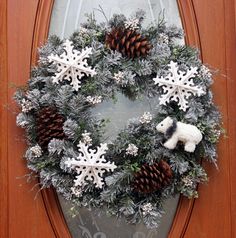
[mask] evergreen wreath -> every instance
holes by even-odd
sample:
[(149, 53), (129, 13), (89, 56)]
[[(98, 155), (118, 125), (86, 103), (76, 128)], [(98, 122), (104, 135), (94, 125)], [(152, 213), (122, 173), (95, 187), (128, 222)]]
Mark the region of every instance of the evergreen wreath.
[[(220, 114), (213, 102), (213, 97), (210, 87), (212, 83), (212, 73), (199, 59), (197, 50), (184, 45), (177, 44), (175, 39), (181, 39), (183, 35), (182, 31), (174, 26), (167, 27), (163, 19), (145, 28), (142, 25), (145, 14), (143, 11), (138, 11), (128, 19), (123, 15), (115, 15), (106, 23), (98, 24), (92, 15), (88, 15), (87, 22), (67, 40), (63, 41), (56, 36), (51, 36), (46, 45), (40, 48), (38, 66), (32, 69), (31, 77), (26, 87), (18, 89), (14, 97), (22, 110), (17, 116), (17, 125), (26, 129), (28, 148), (25, 155), (28, 168), (38, 174), (42, 188), (54, 187), (58, 192), (77, 206), (94, 207), (104, 207), (108, 214), (126, 218), (129, 223), (143, 222), (150, 228), (157, 227), (161, 218), (163, 201), (179, 193), (189, 198), (197, 198), (197, 184), (207, 181), (207, 175), (201, 164), (201, 160), (207, 160), (215, 164), (217, 159), (216, 145), (221, 133)], [(118, 91), (132, 100), (142, 97), (157, 97), (155, 113), (146, 112), (137, 119), (132, 119), (126, 128), (120, 131), (113, 143), (104, 143), (103, 135), (107, 120), (94, 118), (91, 113), (91, 109), (103, 101), (115, 98)]]

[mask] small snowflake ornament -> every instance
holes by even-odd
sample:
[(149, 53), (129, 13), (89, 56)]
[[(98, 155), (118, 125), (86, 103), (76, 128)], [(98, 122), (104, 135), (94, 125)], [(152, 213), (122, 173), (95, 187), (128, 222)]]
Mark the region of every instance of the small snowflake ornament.
[(129, 144), (126, 150), (126, 154), (128, 155), (137, 156), (138, 154), (138, 147), (135, 145), (131, 143), (132, 144)]
[(57, 71), (53, 77), (53, 82), (55, 83), (59, 83), (59, 81), (65, 80), (70, 81), (73, 88), (74, 88), (77, 92), (80, 87), (81, 83), (80, 79), (84, 77), (85, 75), (88, 76), (92, 76), (96, 75), (96, 73), (94, 69), (93, 70), (91, 66), (88, 66), (87, 59), (91, 55), (92, 51), (92, 47), (88, 48), (82, 49), (81, 53), (80, 51), (74, 49), (72, 41), (66, 40), (64, 44), (63, 43), (64, 52), (60, 55), (51, 55), (48, 57), (49, 61), (54, 63), (57, 67)]
[(139, 121), (140, 121), (141, 124), (147, 124), (151, 122), (152, 118), (152, 116), (150, 112), (144, 112), (144, 113), (141, 117)]
[(157, 77), (153, 79), (156, 85), (163, 88), (163, 89), (164, 94), (160, 96), (160, 103), (161, 105), (165, 105), (171, 101), (175, 101), (178, 105), (181, 110), (185, 111), (188, 107), (188, 100), (191, 95), (198, 96), (205, 94), (204, 90), (199, 86), (195, 86), (193, 80), (194, 76), (195, 78), (198, 73), (197, 70), (199, 68), (195, 67), (190, 67), (190, 69), (185, 72), (179, 70), (177, 63), (171, 61), (169, 65), (169, 73), (166, 77), (160, 76), (162, 77)]
[(65, 165), (69, 168), (70, 168), (76, 171), (77, 175), (75, 180), (74, 181), (74, 185), (75, 187), (79, 186), (83, 186), (88, 183), (86, 182), (88, 181), (92, 181), (95, 185), (98, 188), (102, 188), (104, 184), (103, 178), (102, 177), (105, 171), (111, 171), (112, 173), (117, 166), (113, 163), (115, 162), (106, 161), (104, 157), (105, 154), (108, 148), (106, 143), (102, 144), (101, 143), (99, 148), (98, 146), (95, 150), (88, 147), (90, 146), (80, 141), (78, 145), (80, 155), (76, 158), (69, 158), (65, 161)]

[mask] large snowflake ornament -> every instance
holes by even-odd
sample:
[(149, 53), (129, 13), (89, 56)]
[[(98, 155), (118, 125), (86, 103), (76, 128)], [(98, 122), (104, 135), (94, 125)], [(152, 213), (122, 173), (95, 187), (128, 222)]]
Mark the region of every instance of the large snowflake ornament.
[(177, 63), (171, 61), (169, 65), (169, 73), (166, 77), (160, 76), (162, 77), (157, 77), (153, 79), (156, 85), (157, 85), (163, 88), (163, 95), (161, 95), (160, 99), (160, 103), (161, 105), (165, 105), (171, 101), (173, 101), (177, 102), (181, 110), (185, 111), (188, 107), (188, 99), (191, 95), (198, 96), (205, 94), (205, 91), (199, 86), (195, 86), (193, 79), (197, 74), (197, 67), (190, 67), (190, 69), (185, 72), (179, 70)]
[(57, 71), (53, 77), (53, 82), (55, 83), (59, 83), (59, 81), (66, 80), (70, 81), (73, 87), (77, 92), (80, 87), (81, 83), (80, 79), (86, 75), (87, 76), (94, 76), (96, 73), (94, 69), (93, 70), (91, 66), (88, 66), (87, 59), (91, 54), (93, 49), (88, 47), (84, 49), (83, 48), (81, 52), (73, 48), (73, 42), (67, 39), (63, 45), (64, 52), (60, 55), (54, 55), (52, 54), (48, 57), (49, 61), (54, 63), (57, 67)]
[(105, 171), (114, 171), (114, 169), (118, 166), (116, 166), (113, 161), (112, 164), (109, 160), (108, 163), (105, 159), (104, 156), (108, 148), (106, 143), (102, 144), (98, 147), (95, 149), (88, 148), (90, 146), (80, 141), (78, 145), (80, 155), (76, 158), (69, 158), (65, 161), (65, 165), (70, 168), (74, 169), (77, 173), (74, 186), (76, 187), (79, 186), (83, 186), (88, 183), (87, 182), (88, 180), (93, 182), (96, 186), (96, 187), (101, 188), (104, 184), (103, 178), (102, 177)]

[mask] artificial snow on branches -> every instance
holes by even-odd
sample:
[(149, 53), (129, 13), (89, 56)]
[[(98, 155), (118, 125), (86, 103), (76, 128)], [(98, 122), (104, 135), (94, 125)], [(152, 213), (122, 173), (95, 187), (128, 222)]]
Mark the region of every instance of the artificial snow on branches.
[(197, 76), (198, 71), (197, 73), (198, 68), (196, 67), (190, 67), (186, 72), (179, 70), (178, 64), (175, 62), (171, 61), (168, 66), (169, 66), (169, 72), (167, 76), (166, 77), (160, 76), (162, 77), (157, 77), (153, 79), (156, 85), (163, 88), (163, 92), (164, 94), (159, 98), (161, 106), (162, 105), (166, 105), (171, 101), (175, 101), (178, 105), (181, 110), (185, 111), (188, 107), (188, 100), (191, 95), (197, 96), (201, 96), (205, 93), (203, 89), (199, 86), (196, 86), (193, 81), (193, 78)]
[[(182, 30), (173, 26), (169, 27), (162, 20), (155, 25), (143, 26), (144, 14), (142, 10), (127, 18), (122, 14), (114, 14), (107, 23), (98, 23), (93, 15), (89, 15), (87, 20), (68, 40), (62, 41), (58, 36), (51, 36), (43, 47), (39, 51), (39, 64), (33, 69), (26, 87), (20, 87), (14, 97), (19, 106), (19, 113), (16, 118), (17, 125), (25, 129), (28, 146), (25, 156), (28, 168), (37, 173), (42, 188), (52, 187), (67, 200), (71, 200), (73, 206), (104, 209), (110, 214), (124, 218), (128, 223), (137, 224), (142, 222), (149, 228), (157, 228), (163, 213), (163, 206), (166, 199), (181, 193), (189, 198), (197, 196), (197, 184), (207, 181), (207, 175), (200, 162), (206, 159), (216, 164), (217, 160), (217, 142), (222, 131), (221, 116), (214, 102), (210, 86), (213, 82), (211, 71), (201, 63), (197, 51), (186, 45), (179, 45), (177, 41), (182, 39)], [(120, 120), (123, 114), (133, 115), (132, 110), (137, 106), (139, 118), (127, 118), (126, 126), (122, 129)], [(108, 125), (113, 106), (117, 100), (121, 100), (113, 110), (126, 110), (116, 112), (115, 124)], [(121, 129), (113, 140), (112, 130)], [(109, 137), (105, 130), (109, 130)], [(103, 144), (105, 140), (110, 144)], [(154, 87), (154, 81), (158, 88)], [(97, 105), (104, 102), (102, 106)]]
[(73, 44), (70, 40), (66, 40), (64, 44), (63, 45), (64, 52), (60, 55), (52, 55), (48, 56), (49, 61), (55, 63), (57, 68), (57, 71), (53, 77), (53, 82), (55, 83), (59, 83), (59, 81), (65, 80), (70, 81), (73, 88), (77, 91), (81, 87), (81, 83), (80, 79), (84, 77), (85, 76), (92, 76), (92, 77), (97, 74), (96, 73), (94, 69), (93, 70), (91, 66), (88, 66), (87, 59), (92, 53), (92, 48), (88, 47), (82, 50), (81, 52), (73, 48)]
[(111, 171), (112, 173), (116, 167), (117, 166), (113, 163), (115, 162), (106, 161), (104, 157), (105, 154), (108, 149), (107, 144), (105, 143), (94, 149), (90, 148), (86, 143), (80, 142), (78, 145), (80, 155), (76, 158), (67, 158), (65, 162), (65, 165), (69, 168), (73, 169), (77, 172), (76, 178), (74, 181), (74, 185), (75, 187), (80, 186), (87, 184), (87, 181), (91, 181), (95, 184), (97, 188), (102, 188), (104, 184), (103, 177), (102, 179), (103, 174), (107, 171)]

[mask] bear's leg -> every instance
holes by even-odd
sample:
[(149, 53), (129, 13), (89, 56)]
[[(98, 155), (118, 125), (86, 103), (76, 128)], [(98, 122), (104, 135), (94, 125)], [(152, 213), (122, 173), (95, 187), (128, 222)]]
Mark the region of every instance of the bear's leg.
[(196, 147), (196, 144), (193, 142), (186, 142), (185, 145), (184, 149), (186, 150), (184, 151), (190, 152), (194, 152)]
[(172, 137), (165, 142), (164, 145), (166, 148), (171, 149), (171, 150), (175, 148), (178, 142), (178, 138), (173, 136), (174, 137)]

